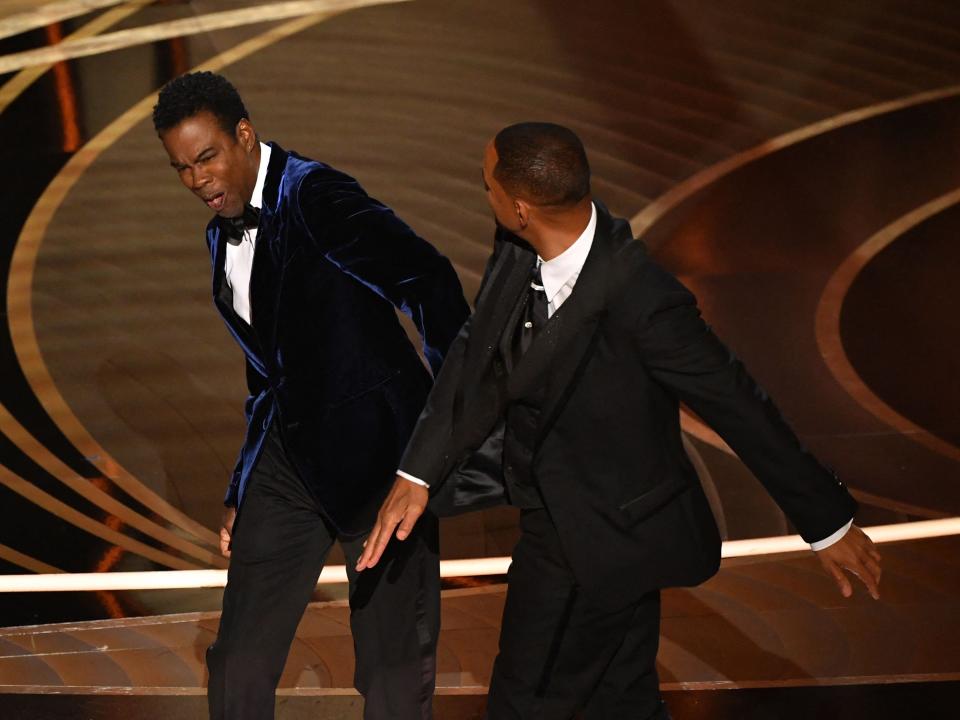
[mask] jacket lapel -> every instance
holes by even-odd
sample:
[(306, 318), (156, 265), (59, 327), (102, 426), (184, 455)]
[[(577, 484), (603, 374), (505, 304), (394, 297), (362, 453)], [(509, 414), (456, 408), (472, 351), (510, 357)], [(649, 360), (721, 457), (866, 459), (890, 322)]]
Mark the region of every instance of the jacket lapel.
[(616, 275), (613, 259), (618, 249), (631, 238), (628, 226), (624, 223), (615, 223), (603, 205), (597, 202), (598, 218), (593, 244), (571, 295), (551, 317), (511, 374), (507, 385), (508, 397), (511, 401), (533, 396), (546, 384), (541, 406), (539, 436), (547, 431), (566, 400), (595, 341), (598, 328), (605, 313), (610, 288)]
[(464, 377), (481, 377), (483, 369), (492, 359), (498, 350), (508, 322), (513, 315), (521, 297), (527, 286), (537, 255), (519, 240), (509, 239), (497, 267), (492, 271), (489, 288), (485, 290), (486, 297), (479, 302), (472, 320), (471, 337)]

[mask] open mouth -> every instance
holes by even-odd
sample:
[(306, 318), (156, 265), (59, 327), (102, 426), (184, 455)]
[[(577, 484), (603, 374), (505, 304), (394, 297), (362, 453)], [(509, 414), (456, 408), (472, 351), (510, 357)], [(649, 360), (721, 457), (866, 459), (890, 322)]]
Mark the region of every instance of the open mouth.
[(221, 192), (214, 195), (208, 198), (203, 198), (207, 205), (216, 212), (220, 212), (223, 208), (225, 199), (225, 194)]

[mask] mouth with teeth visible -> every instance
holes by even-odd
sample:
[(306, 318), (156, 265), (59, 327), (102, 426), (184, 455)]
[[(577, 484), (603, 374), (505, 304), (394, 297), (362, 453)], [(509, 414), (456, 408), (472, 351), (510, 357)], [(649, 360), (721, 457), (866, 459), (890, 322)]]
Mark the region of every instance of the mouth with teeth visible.
[(208, 196), (201, 196), (205, 203), (213, 210), (218, 213), (223, 209), (225, 202), (225, 193), (221, 192)]

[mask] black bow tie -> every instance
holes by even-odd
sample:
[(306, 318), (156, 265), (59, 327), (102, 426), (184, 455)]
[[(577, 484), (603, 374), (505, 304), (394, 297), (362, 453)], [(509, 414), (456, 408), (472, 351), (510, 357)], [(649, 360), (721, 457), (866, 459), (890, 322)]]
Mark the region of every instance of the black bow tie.
[(260, 209), (254, 207), (248, 203), (245, 205), (243, 214), (239, 217), (227, 218), (221, 218), (223, 227), (226, 233), (228, 241), (232, 244), (239, 245), (243, 240), (245, 231), (258, 228), (260, 216)]

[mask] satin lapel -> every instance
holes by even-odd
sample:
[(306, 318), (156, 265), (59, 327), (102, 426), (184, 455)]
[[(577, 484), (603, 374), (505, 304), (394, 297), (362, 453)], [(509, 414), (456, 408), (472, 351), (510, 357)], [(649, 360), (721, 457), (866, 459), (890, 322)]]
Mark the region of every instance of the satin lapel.
[(610, 217), (602, 206), (598, 204), (598, 224), (593, 244), (572, 294), (554, 314), (534, 341), (510, 376), (508, 384), (508, 396), (511, 401), (534, 395), (545, 384), (540, 416), (540, 434), (547, 430), (565, 400), (585, 356), (592, 346), (601, 320), (606, 311), (608, 288), (614, 274), (612, 261), (617, 248), (626, 240), (614, 231)]
[(275, 144), (271, 143), (272, 149), (263, 191), (263, 198), (250, 281), (250, 300), (253, 328), (262, 348), (267, 353), (275, 346), (277, 315), (282, 277), (284, 252), (283, 239), (278, 229), (277, 215), (288, 154)]
[(467, 361), (470, 371), (465, 376), (469, 378), (478, 377), (478, 364), (482, 366), (488, 363), (497, 350), (509, 319), (517, 305), (520, 296), (527, 286), (536, 256), (532, 251), (518, 245), (511, 245), (503, 250), (503, 255), (499, 263), (500, 267), (494, 270), (490, 280), (490, 287), (484, 302), (477, 307), (472, 322), (470, 349)]

